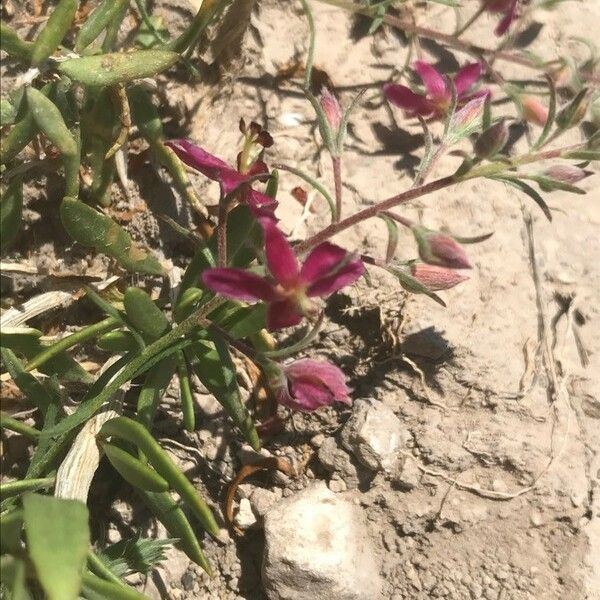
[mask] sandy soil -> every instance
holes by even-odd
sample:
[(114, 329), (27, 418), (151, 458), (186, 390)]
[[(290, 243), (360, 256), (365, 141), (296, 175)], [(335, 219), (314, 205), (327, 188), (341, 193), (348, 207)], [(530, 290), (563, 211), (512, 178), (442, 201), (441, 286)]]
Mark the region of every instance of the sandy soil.
[[(475, 264), (469, 281), (444, 295), (448, 307), (443, 309), (423, 296), (407, 296), (393, 279), (373, 271), (371, 287), (363, 282), (331, 301), (330, 321), (312, 353), (330, 357), (347, 370), (356, 398), (373, 397), (390, 406), (403, 422), (410, 440), (395, 472), (384, 474), (330, 473), (319, 460), (319, 449), (328, 437), (337, 440), (351, 408), (332, 409), (313, 415), (295, 415), (284, 432), (267, 443), (269, 451), (308, 465), (302, 476), (263, 475), (242, 486), (241, 494), (248, 497), (258, 488), (270, 490), (275, 500), (320, 479), (364, 508), (385, 585), (383, 597), (396, 600), (434, 598), (508, 600), (600, 599), (600, 386), (600, 309), (600, 206), (599, 179), (596, 175), (581, 183), (589, 194), (580, 197), (556, 191), (547, 197), (555, 218), (551, 223), (525, 198), (503, 184), (478, 180), (432, 195), (406, 207), (401, 213), (464, 236), (495, 231), (489, 240), (468, 250)], [(231, 161), (237, 152), (239, 117), (264, 121), (276, 140), (267, 159), (303, 168), (331, 183), (329, 157), (316, 151), (312, 109), (299, 93), (298, 83), (277, 77), (306, 52), (306, 24), (297, 4), (264, 0), (255, 6), (241, 52), (223, 72), (224, 87), (173, 80), (166, 85), (165, 98), (174, 109), (169, 131), (176, 135), (186, 115), (190, 139)], [(420, 130), (381, 103), (379, 84), (404, 63), (406, 49), (393, 32), (361, 37), (358, 25), (342, 11), (314, 3), (317, 26), (316, 66), (328, 72), (346, 104), (362, 86), (369, 89), (351, 121), (348, 150), (344, 158), (345, 213), (408, 188), (421, 143)], [(152, 598), (264, 599), (260, 578), (263, 532), (259, 526), (225, 546), (205, 542), (217, 575), (210, 580), (177, 550), (169, 550), (169, 560), (141, 585)], [(239, 466), (239, 443), (211, 398), (198, 392), (200, 419), (198, 432), (188, 437), (167, 414), (172, 398), (165, 400), (161, 435), (199, 448), (202, 459), (176, 446), (167, 446), (216, 505)], [(153, 212), (137, 211), (127, 225), (139, 237), (182, 265), (182, 249), (154, 215), (167, 211), (184, 222), (190, 214), (147, 164), (133, 174), (129, 192), (133, 203), (146, 203)], [(568, 36), (595, 38), (600, 19), (600, 2), (566, 2), (559, 10), (539, 15), (545, 27), (531, 46), (549, 58), (582, 50)], [(316, 212), (301, 222), (302, 207), (289, 194), (300, 181), (287, 173), (282, 177), (280, 197), (283, 228), (299, 237), (318, 228), (327, 209), (315, 199)], [(375, 219), (339, 236), (338, 244), (380, 254), (386, 242), (385, 224)], [(94, 509), (98, 522), (110, 516), (109, 540), (129, 529), (128, 492), (119, 488), (119, 503)], [(435, 26), (452, 28), (452, 9), (437, 4), (429, 10)], [(485, 17), (473, 32), (480, 43), (487, 40), (494, 23)], [(412, 258), (414, 247), (408, 234), (402, 234), (399, 255)], [(450, 173), (457, 158), (440, 160), (432, 176)], [(423, 46), (423, 55), (453, 60), (444, 50)], [(213, 193), (212, 185), (198, 177), (193, 180), (199, 192)], [(504, 64), (501, 71), (508, 76), (532, 76)], [(115, 486), (97, 480), (96, 498)], [(136, 515), (137, 524), (147, 524), (144, 515)], [(160, 6), (170, 16), (171, 2)], [(61, 248), (51, 258), (63, 260)], [(525, 226), (530, 214), (533, 234)]]

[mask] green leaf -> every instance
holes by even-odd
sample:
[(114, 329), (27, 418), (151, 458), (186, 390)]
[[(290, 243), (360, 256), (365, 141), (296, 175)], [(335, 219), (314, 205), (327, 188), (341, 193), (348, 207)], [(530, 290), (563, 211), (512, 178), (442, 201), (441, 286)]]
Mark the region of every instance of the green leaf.
[(17, 111), (15, 106), (11, 103), (9, 99), (5, 98), (0, 98), (0, 127), (4, 127), (13, 124), (15, 120)]
[(84, 596), (89, 600), (148, 600), (147, 596), (141, 594), (131, 587), (101, 578), (88, 571), (84, 573), (82, 579)]
[(528, 179), (535, 181), (543, 192), (550, 192), (560, 190), (581, 195), (585, 195), (587, 192), (583, 189), (571, 184), (549, 177), (538, 175), (540, 176), (529, 176)]
[(165, 550), (177, 542), (176, 538), (153, 539), (141, 538), (138, 533), (135, 537), (121, 540), (109, 546), (97, 555), (103, 562), (117, 577), (123, 577), (137, 572), (145, 575), (165, 560)]
[(577, 160), (582, 160), (587, 161), (600, 160), (600, 150), (580, 150), (578, 151), (573, 151), (566, 154), (562, 157)]
[(174, 538), (178, 539), (177, 546), (193, 561), (210, 574), (211, 570), (209, 563), (206, 559), (193, 529), (184, 513), (168, 492), (160, 493), (145, 492), (139, 489), (139, 493), (146, 504), (159, 521), (164, 525), (168, 533)]
[(159, 363), (154, 369), (150, 370), (145, 379), (138, 397), (136, 414), (137, 420), (150, 430), (151, 428), (158, 405), (164, 393), (176, 370), (176, 364), (171, 356)]
[(260, 449), (260, 441), (251, 416), (242, 401), (237, 383), (236, 372), (227, 345), (223, 339), (214, 334), (211, 340), (198, 341), (193, 344), (188, 352), (192, 357), (191, 366), (203, 384), (216, 398), (226, 411), (234, 423), (240, 430), (249, 444), (255, 449)]
[(186, 431), (191, 432), (195, 431), (195, 415), (194, 402), (188, 366), (185, 355), (182, 350), (175, 355), (175, 359), (177, 363), (177, 371), (179, 380), (180, 396), (181, 401), (184, 427)]
[(79, 54), (97, 38), (115, 16), (122, 12), (124, 5), (129, 5), (129, 0), (102, 0), (91, 13), (84, 22), (77, 36), (75, 46), (75, 51)]
[(59, 64), (58, 71), (71, 79), (92, 87), (99, 87), (110, 86), (156, 75), (172, 66), (179, 58), (178, 53), (167, 50), (142, 50), (126, 53), (114, 53), (78, 58), (69, 59)]
[(3, 361), (14, 382), (27, 397), (31, 403), (39, 408), (41, 412), (45, 415), (49, 406), (56, 403), (56, 400), (43, 384), (38, 381), (31, 373), (26, 372), (22, 364), (10, 349), (3, 347), (0, 350)]
[(0, 499), (4, 500), (5, 498), (22, 495), (27, 492), (31, 492), (51, 487), (54, 485), (55, 477), (38, 479), (17, 480), (0, 484)]
[(117, 353), (133, 351), (139, 347), (131, 332), (125, 331), (111, 331), (101, 336), (97, 342), (97, 346), (102, 349)]
[(10, 183), (2, 192), (0, 198), (0, 246), (3, 251), (14, 241), (20, 229), (22, 220), (23, 196), (22, 190), (23, 186), (22, 182), (19, 178), (15, 178)]
[(35, 568), (37, 577), (49, 600), (74, 600), (78, 598), (90, 540), (88, 521), (88, 510), (84, 503), (76, 500), (68, 500), (28, 493), (23, 499), (23, 511), (28, 553)]
[(112, 436), (122, 439), (136, 445), (143, 453), (159, 474), (166, 479), (172, 488), (178, 492), (184, 502), (189, 506), (205, 529), (215, 537), (219, 537), (219, 528), (209, 507), (199, 495), (192, 484), (174, 463), (142, 424), (126, 417), (117, 417), (106, 422), (102, 427), (98, 435), (101, 439)]
[(101, 446), (112, 465), (123, 478), (132, 485), (144, 490), (156, 492), (163, 492), (169, 489), (168, 482), (145, 464), (141, 461), (117, 446), (105, 442), (101, 442)]
[(548, 220), (552, 222), (552, 214), (548, 206), (540, 194), (533, 188), (520, 179), (507, 176), (499, 176), (491, 178), (503, 181), (527, 194), (541, 209)]
[(26, 90), (27, 101), (32, 115), (35, 122), (38, 127), (46, 136), (60, 151), (63, 155), (72, 156), (76, 154), (78, 149), (77, 143), (73, 136), (66, 125), (60, 111), (55, 104), (40, 91), (31, 87)]
[(29, 42), (23, 40), (14, 29), (3, 21), (0, 21), (0, 49), (6, 52), (7, 54), (25, 62), (29, 62), (32, 53), (33, 43)]
[(549, 87), (549, 102), (548, 115), (542, 131), (538, 139), (533, 146), (534, 149), (540, 148), (547, 139), (554, 123), (556, 116), (556, 105), (557, 107), (556, 89), (554, 81), (549, 75), (546, 75), (546, 79)]
[(47, 59), (54, 52), (61, 42), (73, 23), (78, 6), (78, 0), (60, 0), (58, 4), (51, 13), (44, 27), (38, 33), (32, 48), (31, 57), (32, 64), (36, 66)]
[(157, 259), (134, 244), (128, 233), (109, 217), (73, 198), (65, 197), (61, 204), (60, 213), (63, 224), (72, 238), (85, 246), (92, 247), (114, 258), (125, 269), (131, 271), (158, 275), (163, 274), (163, 269)]
[(21, 550), (22, 546), (21, 537), (23, 526), (23, 514), (22, 510), (13, 510), (0, 515), (0, 552), (3, 554), (7, 553), (16, 554)]
[(404, 289), (411, 293), (426, 295), (442, 306), (446, 307), (445, 302), (434, 292), (429, 289), (419, 281), (404, 270), (394, 265), (391, 265), (385, 269), (398, 278), (400, 283)]
[(32, 597), (27, 588), (26, 582), (27, 566), (24, 560), (8, 555), (4, 555), (0, 557), (0, 580), (3, 592), (7, 587), (10, 591), (10, 600), (31, 600)]
[(130, 287), (126, 289), (124, 296), (124, 305), (126, 314), (130, 323), (150, 341), (154, 341), (163, 335), (169, 328), (169, 322), (164, 314), (152, 300), (148, 294), (140, 288)]

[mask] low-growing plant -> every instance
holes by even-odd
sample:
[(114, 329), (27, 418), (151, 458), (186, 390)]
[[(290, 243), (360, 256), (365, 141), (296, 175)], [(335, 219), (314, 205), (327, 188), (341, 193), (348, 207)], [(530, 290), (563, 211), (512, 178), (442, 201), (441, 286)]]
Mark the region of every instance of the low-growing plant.
[[(312, 175), (267, 157), (278, 156), (272, 136), (257, 122), (240, 122), (241, 143), (236, 165), (230, 165), (188, 139), (167, 139), (152, 94), (152, 79), (177, 67), (196, 77), (193, 49), (211, 24), (232, 4), (224, 0), (205, 0), (184, 33), (172, 38), (140, 0), (135, 5), (142, 22), (124, 49), (118, 29), (133, 9), (126, 0), (101, 0), (85, 17), (75, 0), (57, 1), (34, 41), (26, 41), (8, 24), (2, 21), (2, 49), (23, 74), (2, 101), (2, 253), (9, 251), (20, 229), (24, 184), (52, 172), (62, 172), (65, 192), (58, 208), (65, 228), (74, 241), (114, 260), (114, 272), (138, 273), (139, 286), (114, 285), (103, 291), (89, 285), (84, 292), (104, 317), (50, 344), (41, 340), (42, 331), (21, 325), (3, 329), (1, 349), (4, 368), (35, 410), (35, 426), (3, 413), (1, 426), (29, 439), (35, 450), (23, 478), (2, 485), (2, 585), (9, 598), (29, 597), (27, 590), (42, 589), (49, 598), (64, 600), (79, 597), (142, 598), (122, 581), (124, 574), (151, 570), (167, 543), (176, 543), (190, 558), (210, 573), (197, 533), (197, 525), (219, 540), (221, 527), (212, 510), (151, 433), (160, 401), (174, 375), (178, 375), (181, 425), (189, 432), (196, 428), (191, 379), (196, 376), (221, 404), (242, 438), (256, 451), (278, 408), (309, 411), (338, 402), (352, 402), (345, 374), (330, 361), (293, 357), (310, 346), (323, 326), (327, 298), (379, 268), (393, 275), (408, 293), (423, 294), (444, 306), (440, 293), (462, 283), (473, 266), (463, 245), (484, 242), (491, 233), (464, 238), (410, 220), (395, 210), (417, 198), (476, 179), (499, 180), (525, 194), (551, 219), (545, 195), (555, 190), (584, 194), (577, 184), (591, 173), (591, 162), (600, 158), (596, 53), (581, 65), (570, 59), (553, 61), (514, 50), (514, 37), (535, 9), (550, 7), (557, 1), (484, 0), (473, 14), (456, 6), (458, 19), (454, 36), (416, 25), (390, 2), (323, 1), (369, 19), (371, 33), (384, 26), (405, 32), (411, 51), (425, 37), (469, 58), (455, 74), (443, 73), (424, 59), (407, 64), (376, 95), (400, 118), (419, 122), (425, 146), (411, 187), (352, 213), (343, 199), (344, 153), (348, 125), (364, 94), (358, 93), (345, 108), (333, 88), (314, 89), (315, 28), (310, 6), (301, 0), (310, 33), (302, 90), (314, 110), (323, 145), (332, 160), (332, 190)], [(127, 141), (133, 126), (171, 176), (173, 185), (196, 212), (197, 232), (172, 224), (196, 249), (180, 281), (166, 297), (153, 298), (144, 288), (142, 276), (167, 277), (165, 266), (104, 211), (111, 203), (114, 179), (127, 161)], [(61, 491), (73, 465), (86, 451), (85, 434), (95, 439), (94, 445), (168, 531), (170, 540), (125, 540), (118, 546), (91, 551), (86, 506)], [(278, 220), (278, 181), (289, 172), (302, 178), (327, 204), (331, 220), (303, 239), (288, 239)], [(373, 256), (331, 242), (335, 235), (375, 216), (385, 221), (388, 235), (385, 256)], [(237, 376), (240, 355), (261, 375), (255, 383), (272, 399), (275, 409), (257, 416), (239, 392)], [(498, 15), (499, 47), (485, 48), (463, 40), (473, 23), (487, 12)], [(72, 356), (72, 350), (91, 340), (106, 354), (106, 367), (94, 377)], [(215, 202), (202, 202), (189, 181), (185, 166), (220, 184)], [(400, 227), (409, 229), (415, 238), (415, 258), (404, 262), (396, 258)], [(535, 84), (507, 80), (497, 63), (525, 66), (537, 77)], [(448, 153), (461, 159), (455, 171), (431, 180), (435, 164)], [(134, 409), (125, 409), (118, 391), (134, 380), (137, 385)], [(517, 154), (512, 124), (525, 126), (527, 143)], [(304, 327), (287, 346), (278, 332), (300, 326)], [(563, 145), (562, 135), (577, 128), (580, 141)], [(66, 390), (80, 398), (74, 410), (66, 410)]]

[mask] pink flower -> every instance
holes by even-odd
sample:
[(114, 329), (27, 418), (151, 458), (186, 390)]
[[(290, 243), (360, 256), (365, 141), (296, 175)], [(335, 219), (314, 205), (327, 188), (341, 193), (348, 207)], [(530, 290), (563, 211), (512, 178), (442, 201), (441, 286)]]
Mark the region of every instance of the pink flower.
[(337, 367), (325, 361), (310, 359), (299, 359), (282, 368), (270, 382), (276, 398), (279, 403), (290, 408), (303, 411), (311, 411), (323, 406), (327, 406), (337, 401), (350, 404), (349, 390), (344, 373)]
[(495, 35), (500, 36), (504, 35), (511, 25), (517, 16), (517, 12), (519, 0), (483, 0), (486, 9), (490, 12), (502, 14), (502, 18), (494, 31)]
[(458, 269), (467, 269), (472, 267), (472, 266), (462, 246), (451, 236), (438, 232), (430, 230), (424, 227), (413, 225), (412, 230), (418, 245), (420, 259), (429, 264)]
[(338, 246), (327, 242), (320, 244), (311, 251), (301, 267), (289, 243), (271, 219), (261, 217), (260, 222), (264, 229), (266, 261), (270, 275), (265, 277), (237, 268), (217, 268), (205, 270), (201, 278), (207, 287), (228, 298), (250, 301), (261, 300), (268, 303), (267, 324), (269, 329), (273, 330), (296, 325), (301, 322), (303, 316), (311, 316), (319, 310), (312, 298), (326, 297), (357, 280), (365, 272), (362, 261)]
[(436, 291), (449, 289), (468, 279), (469, 278), (452, 269), (440, 266), (417, 262), (411, 265), (411, 274), (414, 278), (425, 286), (429, 291)]
[[(443, 76), (431, 65), (425, 62), (417, 61), (413, 66), (425, 85), (426, 95), (417, 94), (404, 85), (388, 83), (383, 86), (384, 93), (389, 102), (403, 109), (408, 113), (426, 116), (432, 115), (438, 117), (445, 114), (450, 107), (452, 100), (452, 90)], [(459, 106), (463, 105), (475, 98), (489, 95), (489, 90), (483, 89), (469, 95), (469, 91), (480, 78), (482, 73), (482, 67), (480, 63), (471, 63), (460, 69), (453, 79)]]
[(243, 173), (232, 167), (220, 159), (201, 148), (184, 139), (176, 139), (165, 142), (170, 147), (184, 163), (200, 172), (211, 180), (219, 182), (222, 194), (226, 195), (233, 192), (236, 188), (240, 188), (239, 201), (245, 203), (256, 212), (264, 215), (266, 210), (272, 213), (276, 205), (276, 201), (267, 195), (255, 190), (246, 182), (254, 176), (264, 173), (266, 179), (268, 175), (268, 169), (264, 162), (256, 160), (248, 171)]
[(524, 96), (520, 98), (521, 106), (521, 112), (524, 119), (543, 127), (545, 125), (548, 118), (548, 109), (537, 99), (531, 96)]

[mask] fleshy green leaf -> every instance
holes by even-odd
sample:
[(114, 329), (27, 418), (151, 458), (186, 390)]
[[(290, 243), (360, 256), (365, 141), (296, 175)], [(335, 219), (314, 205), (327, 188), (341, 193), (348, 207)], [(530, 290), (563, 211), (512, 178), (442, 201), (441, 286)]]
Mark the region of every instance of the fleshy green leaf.
[(172, 66), (179, 58), (178, 53), (167, 50), (150, 49), (152, 50), (142, 50), (126, 53), (113, 53), (66, 60), (58, 65), (58, 71), (71, 79), (92, 87), (99, 87), (110, 86), (156, 75)]
[(23, 196), (22, 190), (23, 186), (21, 179), (15, 178), (11, 182), (2, 192), (0, 199), (0, 246), (3, 250), (8, 247), (18, 234), (21, 224), (22, 218)]
[(34, 566), (37, 577), (49, 600), (74, 600), (78, 598), (90, 540), (88, 520), (89, 516), (87, 507), (81, 501), (62, 499), (34, 494), (27, 494), (23, 499), (23, 511), (28, 553)]
[(65, 197), (61, 203), (60, 212), (63, 225), (72, 238), (85, 246), (91, 247), (112, 257), (126, 270), (150, 274), (163, 274), (163, 268), (155, 257), (148, 254), (138, 246), (135, 245), (128, 233), (109, 217), (73, 198)]

